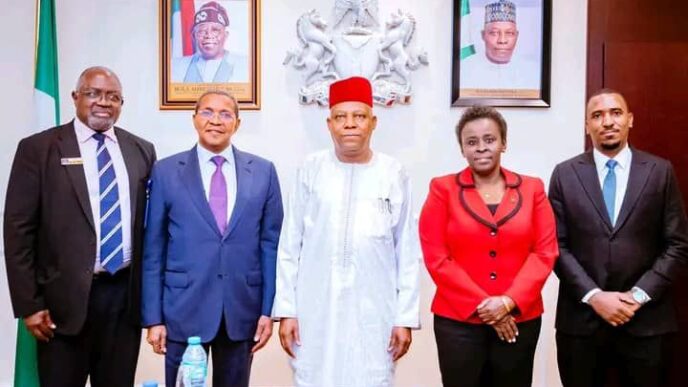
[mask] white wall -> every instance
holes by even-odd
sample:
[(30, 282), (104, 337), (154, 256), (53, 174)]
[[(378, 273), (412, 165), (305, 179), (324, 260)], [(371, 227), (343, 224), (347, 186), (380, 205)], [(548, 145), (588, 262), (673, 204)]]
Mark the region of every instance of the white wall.
[[(79, 74), (85, 67), (99, 64), (111, 67), (121, 78), (126, 99), (119, 125), (155, 143), (159, 157), (190, 148), (196, 141), (189, 112), (171, 112), (158, 110), (158, 0), (57, 0), (61, 112), (63, 121), (71, 119), (74, 113), (69, 94)], [(415, 209), (420, 210), (431, 177), (459, 170), (465, 166), (454, 139), (453, 128), (462, 110), (449, 107), (450, 92), (452, 0), (380, 0), (381, 14), (385, 20), (389, 12), (398, 8), (411, 12), (417, 19), (416, 43), (428, 51), (431, 65), (413, 74), (415, 93), (412, 105), (376, 109), (379, 125), (374, 137), (374, 147), (402, 160), (410, 172), (414, 185)], [(334, 1), (312, 0), (263, 0), (262, 28), (262, 111), (242, 113), (243, 124), (234, 141), (240, 148), (265, 156), (276, 163), (284, 192), (291, 184), (296, 168), (304, 154), (331, 145), (325, 126), (326, 109), (299, 106), (296, 95), (301, 80), (298, 73), (281, 65), (286, 49), (296, 45), (295, 22), (298, 16), (309, 9), (316, 8), (329, 18)], [(584, 106), (587, 0), (553, 0), (552, 107), (548, 109), (501, 108), (509, 124), (508, 149), (504, 162), (507, 167), (522, 173), (536, 175), (547, 181), (554, 164), (583, 150), (583, 110)], [(0, 198), (3, 207), (9, 169), (17, 142), (31, 131), (34, 40), (34, 0), (1, 0), (0, 35), (4, 37), (0, 59)], [(423, 329), (415, 334), (411, 352), (397, 366), (397, 379), (400, 386), (440, 386), (429, 304), (434, 290), (427, 273), (423, 273), (421, 301)], [(556, 280), (553, 276), (545, 288), (546, 311), (534, 371), (534, 386), (559, 386), (554, 341), (553, 316), (556, 298)], [(12, 381), (16, 321), (12, 317), (2, 259), (0, 280), (0, 386)], [(268, 347), (255, 358), (251, 384), (258, 386), (290, 385), (290, 370), (274, 336)], [(154, 355), (144, 344), (141, 354), (137, 381), (152, 378), (163, 380), (163, 359)]]

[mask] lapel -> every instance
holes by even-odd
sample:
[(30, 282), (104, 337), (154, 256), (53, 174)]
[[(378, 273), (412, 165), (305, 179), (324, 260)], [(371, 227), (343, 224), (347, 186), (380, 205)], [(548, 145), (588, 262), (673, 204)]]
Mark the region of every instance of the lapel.
[(632, 156), (628, 182), (624, 198), (614, 229), (615, 234), (623, 225), (632, 211), (641, 195), (645, 187), (651, 171), (654, 167), (654, 163), (647, 159), (642, 152), (638, 152), (631, 148)]
[(470, 168), (466, 168), (457, 175), (456, 179), (459, 186), (459, 200), (464, 209), (477, 221), (494, 230), (506, 223), (507, 221), (517, 214), (522, 205), (522, 196), (519, 187), (522, 181), (522, 177), (502, 167), (500, 171), (505, 180), (506, 189), (503, 197), (497, 208), (495, 215), (492, 215), (476, 188), (472, 173)]
[(244, 209), (248, 202), (252, 190), (253, 176), (251, 168), (252, 158), (247, 154), (239, 150), (232, 145), (234, 155), (237, 181), (236, 196), (235, 204), (232, 213), (229, 223), (224, 236), (225, 239), (234, 229), (237, 225)]
[(220, 232), (205, 195), (196, 146), (194, 146), (191, 150), (187, 152), (187, 159), (179, 161), (180, 167), (180, 176), (183, 183), (190, 195), (192, 201), (202, 216), (215, 232), (219, 236), (221, 236)]
[(123, 157), (127, 172), (129, 184), (130, 210), (131, 216), (130, 221), (133, 229), (135, 223), (138, 200), (138, 187), (141, 177), (139, 174), (138, 161), (141, 159), (137, 144), (121, 129), (115, 126), (115, 132), (122, 157)]
[(573, 165), (574, 170), (588, 198), (598, 214), (604, 221), (610, 231), (612, 230), (611, 221), (607, 213), (596, 167), (593, 156), (592, 151), (588, 151), (579, 157)]
[[(82, 210), (88, 221), (93, 231), (95, 231), (94, 221), (89, 198), (87, 185), (83, 166), (63, 166), (66, 171)], [(58, 136), (58, 146), (60, 158), (70, 158), (81, 157), (79, 148), (74, 128), (73, 121), (61, 127)]]

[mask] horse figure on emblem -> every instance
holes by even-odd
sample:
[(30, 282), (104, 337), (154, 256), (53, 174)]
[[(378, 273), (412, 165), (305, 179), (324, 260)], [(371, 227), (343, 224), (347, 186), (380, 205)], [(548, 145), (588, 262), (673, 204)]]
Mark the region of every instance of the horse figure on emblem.
[(379, 78), (390, 77), (394, 71), (401, 77), (404, 86), (410, 87), (410, 80), (409, 78), (411, 71), (416, 70), (421, 64), (428, 65), (427, 54), (423, 53), (419, 55), (411, 55), (405, 50), (412, 38), (415, 28), (415, 20), (412, 15), (399, 10), (395, 13), (392, 13), (386, 24), (385, 34), (378, 48), (378, 54), (380, 58), (382, 68), (371, 77), (373, 81)]
[(300, 17), (297, 22), (297, 35), (303, 47), (296, 50), (289, 50), (283, 64), (286, 65), (293, 61), (292, 65), (296, 68), (305, 70), (305, 80), (306, 84), (311, 84), (329, 78), (338, 79), (337, 73), (330, 70), (331, 64), (336, 55), (336, 48), (332, 43), (332, 39), (325, 31), (327, 27), (327, 23), (314, 8)]

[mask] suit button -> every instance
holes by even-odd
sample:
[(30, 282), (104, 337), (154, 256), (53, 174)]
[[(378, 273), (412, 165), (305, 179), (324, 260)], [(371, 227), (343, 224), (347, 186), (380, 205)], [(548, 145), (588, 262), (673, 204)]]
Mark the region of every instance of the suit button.
[(489, 252), (489, 256), (493, 258), (496, 257), (497, 254), (496, 251), (492, 250)]
[(221, 274), (219, 274), (217, 275), (218, 279), (222, 279), (223, 277), (223, 275)]
[(495, 272), (491, 272), (490, 275), (490, 279), (492, 280), (496, 280), (497, 278), (497, 273)]
[(490, 232), (490, 236), (495, 236), (497, 235), (497, 231), (496, 229), (492, 229)]

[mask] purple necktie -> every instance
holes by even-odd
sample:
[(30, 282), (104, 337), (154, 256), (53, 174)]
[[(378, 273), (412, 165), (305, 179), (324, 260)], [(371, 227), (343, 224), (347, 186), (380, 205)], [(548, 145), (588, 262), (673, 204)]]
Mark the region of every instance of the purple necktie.
[(211, 159), (216, 165), (216, 169), (211, 178), (209, 201), (210, 206), (218, 227), (223, 235), (227, 224), (227, 186), (225, 178), (222, 172), (222, 167), (225, 161), (224, 156), (215, 156)]

